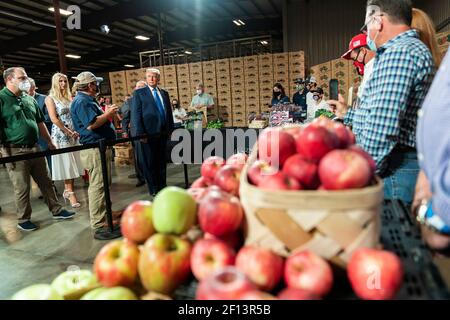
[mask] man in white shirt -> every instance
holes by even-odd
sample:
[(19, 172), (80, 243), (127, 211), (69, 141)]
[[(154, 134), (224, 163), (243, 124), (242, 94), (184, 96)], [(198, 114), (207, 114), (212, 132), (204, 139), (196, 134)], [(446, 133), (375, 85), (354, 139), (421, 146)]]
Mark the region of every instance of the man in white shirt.
[(308, 105), (307, 112), (307, 122), (311, 122), (315, 117), (315, 113), (319, 110), (323, 109), (328, 110), (330, 110), (330, 108), (326, 101), (323, 99), (324, 95), (323, 89), (319, 87), (318, 87), (311, 92), (313, 98), (313, 102), (312, 103)]
[(316, 90), (317, 86), (317, 82), (314, 76), (310, 76), (306, 81), (306, 86), (308, 91), (309, 91), (306, 96), (306, 98), (307, 108), (314, 106), (313, 93), (312, 91)]

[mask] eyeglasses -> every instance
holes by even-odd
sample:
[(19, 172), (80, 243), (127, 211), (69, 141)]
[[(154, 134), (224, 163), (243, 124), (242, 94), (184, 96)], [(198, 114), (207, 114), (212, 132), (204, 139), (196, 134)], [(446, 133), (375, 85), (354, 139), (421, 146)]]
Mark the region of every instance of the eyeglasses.
[(360, 28), (360, 32), (364, 33), (365, 35), (367, 32), (367, 27), (370, 22), (376, 17), (381, 17), (386, 15), (383, 13), (377, 14), (376, 15), (374, 11), (371, 12), (373, 13), (369, 15), (366, 20), (365, 24)]

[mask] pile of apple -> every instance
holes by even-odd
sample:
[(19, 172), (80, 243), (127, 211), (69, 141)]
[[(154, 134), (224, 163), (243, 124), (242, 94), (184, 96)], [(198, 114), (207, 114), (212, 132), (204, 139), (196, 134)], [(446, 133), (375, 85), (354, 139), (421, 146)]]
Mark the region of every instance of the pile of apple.
[(369, 154), (355, 144), (355, 137), (349, 128), (340, 123), (332, 121), (326, 118), (319, 118), (306, 126), (286, 129), (276, 128), (268, 128), (261, 133), (258, 139), (258, 160), (253, 163), (248, 170), (249, 181), (260, 188), (273, 191), (282, 190), (340, 190), (366, 187), (372, 183), (375, 171), (375, 163)]

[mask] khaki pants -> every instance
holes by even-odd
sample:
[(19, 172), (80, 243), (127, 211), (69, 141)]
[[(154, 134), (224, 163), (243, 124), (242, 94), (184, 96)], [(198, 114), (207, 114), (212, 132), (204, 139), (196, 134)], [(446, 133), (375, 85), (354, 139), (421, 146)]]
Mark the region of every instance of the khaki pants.
[[(89, 182), (88, 195), (89, 203), (90, 221), (92, 229), (98, 229), (104, 226), (105, 220), (106, 210), (104, 190), (100, 153), (98, 149), (89, 149), (80, 151), (80, 155), (82, 163), (85, 169), (88, 170), (89, 176)], [(109, 184), (111, 184), (111, 164), (112, 154), (111, 149), (107, 149), (106, 156)]]
[[(45, 202), (54, 216), (62, 210), (62, 207), (59, 203), (51, 180), (49, 177), (48, 167), (45, 158), (37, 158), (35, 159), (21, 161), (13, 163), (7, 163), (6, 166), (10, 179), (13, 185), (18, 216), (18, 221), (20, 223), (30, 220), (32, 211), (30, 200), (30, 194), (31, 184), (30, 177), (32, 177), (37, 184), (41, 192)], [(33, 148), (3, 148), (2, 153), (4, 157), (8, 156), (21, 155), (40, 151), (39, 147)]]

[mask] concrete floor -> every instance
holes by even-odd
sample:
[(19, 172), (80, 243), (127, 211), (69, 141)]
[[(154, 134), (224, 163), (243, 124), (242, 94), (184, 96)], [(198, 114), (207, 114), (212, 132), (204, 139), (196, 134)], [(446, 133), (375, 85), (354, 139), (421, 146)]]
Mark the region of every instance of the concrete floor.
[[(43, 200), (38, 199), (40, 193), (37, 187), (33, 186), (31, 198), (33, 210), (32, 221), (40, 225), (40, 230), (28, 233), (22, 232), (15, 228), (17, 224), (12, 186), (5, 169), (0, 167), (0, 205), (2, 209), (0, 216), (0, 299), (8, 299), (14, 293), (23, 288), (32, 284), (43, 283), (49, 283), (59, 274), (71, 266), (91, 269), (94, 258), (100, 249), (107, 242), (95, 240), (89, 226), (89, 216), (87, 204), (87, 189), (81, 179), (76, 180), (76, 194), (83, 207), (76, 209), (77, 215), (73, 220), (54, 222)], [(111, 189), (111, 196), (114, 210), (121, 210), (134, 200), (150, 200), (146, 186), (135, 188), (136, 180), (127, 177), (134, 172), (133, 167), (118, 167), (113, 169), (113, 183)], [(184, 178), (182, 166), (169, 165), (168, 172), (168, 184), (184, 187)], [(190, 183), (199, 176), (199, 166), (189, 166)], [(57, 182), (57, 189), (60, 194), (64, 189), (62, 183)], [(62, 202), (62, 196), (58, 196)]]

